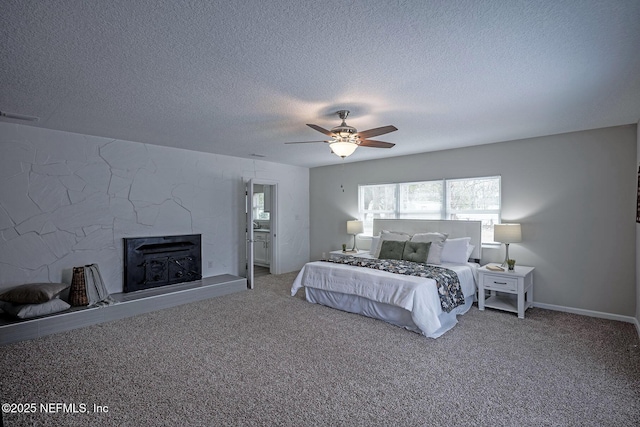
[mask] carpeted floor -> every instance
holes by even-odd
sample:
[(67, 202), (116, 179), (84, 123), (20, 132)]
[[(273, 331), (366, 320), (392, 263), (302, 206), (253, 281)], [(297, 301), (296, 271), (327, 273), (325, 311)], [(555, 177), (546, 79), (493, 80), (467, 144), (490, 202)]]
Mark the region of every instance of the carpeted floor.
[[(290, 298), (289, 291), (295, 273), (256, 278), (256, 289), (34, 340), (0, 347), (1, 403), (35, 404), (35, 414), (4, 413), (4, 426), (233, 426), (237, 425), (454, 426), (633, 426), (640, 421), (640, 354), (638, 337), (634, 325), (533, 308), (522, 321), (510, 313), (472, 308), (449, 333), (435, 340), (368, 318), (305, 302), (302, 293)], [(103, 410), (94, 413), (94, 404)]]

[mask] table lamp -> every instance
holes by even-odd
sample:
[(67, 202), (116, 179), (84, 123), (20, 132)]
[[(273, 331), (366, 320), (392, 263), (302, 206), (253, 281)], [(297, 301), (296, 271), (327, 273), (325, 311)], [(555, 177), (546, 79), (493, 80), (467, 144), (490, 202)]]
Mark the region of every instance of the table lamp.
[(517, 243), (522, 241), (521, 230), (521, 224), (494, 224), (494, 241), (504, 243), (506, 247), (506, 253), (504, 263), (501, 265), (504, 269), (507, 265), (507, 261), (509, 258), (509, 243)]
[(357, 234), (363, 233), (364, 231), (363, 223), (362, 221), (354, 220), (349, 220), (351, 221), (347, 221), (347, 233), (349, 234), (353, 234), (354, 236), (354, 242), (352, 251), (357, 251), (356, 238)]

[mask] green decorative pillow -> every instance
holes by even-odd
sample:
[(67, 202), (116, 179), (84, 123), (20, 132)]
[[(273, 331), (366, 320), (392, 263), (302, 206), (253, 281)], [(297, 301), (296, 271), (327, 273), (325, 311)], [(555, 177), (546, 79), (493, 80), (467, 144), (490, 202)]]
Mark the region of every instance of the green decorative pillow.
[(402, 256), (406, 242), (402, 241), (385, 240), (381, 242), (381, 246), (380, 253), (378, 259), (394, 259), (398, 260), (402, 259)]
[(37, 304), (47, 302), (60, 294), (65, 289), (69, 287), (69, 284), (59, 283), (31, 283), (15, 287), (0, 294), (0, 300), (10, 302), (16, 304)]
[(413, 242), (409, 241), (405, 243), (402, 258), (404, 260), (420, 263), (426, 263), (428, 256), (431, 242)]

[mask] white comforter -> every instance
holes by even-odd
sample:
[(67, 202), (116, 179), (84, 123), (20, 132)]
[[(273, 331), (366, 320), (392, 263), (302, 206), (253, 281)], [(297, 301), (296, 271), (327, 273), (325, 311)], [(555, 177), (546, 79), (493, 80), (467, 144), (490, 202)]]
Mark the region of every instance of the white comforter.
[[(326, 262), (316, 261), (305, 265), (296, 278), (291, 289), (292, 297), (303, 286), (347, 294), (356, 295), (375, 301), (403, 308), (409, 311), (414, 322), (427, 336), (442, 327), (439, 318), (442, 310), (435, 280), (405, 275), (400, 275), (373, 269)], [(454, 270), (458, 275), (465, 298), (472, 298), (475, 291), (475, 274), (474, 264), (460, 265), (454, 264), (442, 266)]]

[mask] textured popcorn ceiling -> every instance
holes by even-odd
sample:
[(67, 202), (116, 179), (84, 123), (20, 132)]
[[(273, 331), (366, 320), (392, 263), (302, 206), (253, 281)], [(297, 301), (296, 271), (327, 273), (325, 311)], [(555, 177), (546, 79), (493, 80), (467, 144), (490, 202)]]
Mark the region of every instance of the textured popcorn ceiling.
[(309, 167), (343, 162), (323, 144), (284, 145), (286, 141), (323, 140), (323, 135), (304, 125), (312, 122), (328, 129), (340, 123), (333, 113), (340, 108), (353, 111), (346, 123), (361, 130), (392, 124), (400, 130), (375, 139), (397, 143), (393, 149), (359, 148), (347, 162), (633, 123), (640, 119), (640, 0), (463, 1), (405, 1), (399, 0), (333, 1), (260, 1), (256, 0), (190, 1), (160, 0), (48, 1), (3, 0), (0, 4), (0, 110), (40, 117), (36, 123), (0, 120), (48, 128), (248, 158), (257, 153), (265, 160)]

